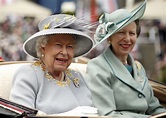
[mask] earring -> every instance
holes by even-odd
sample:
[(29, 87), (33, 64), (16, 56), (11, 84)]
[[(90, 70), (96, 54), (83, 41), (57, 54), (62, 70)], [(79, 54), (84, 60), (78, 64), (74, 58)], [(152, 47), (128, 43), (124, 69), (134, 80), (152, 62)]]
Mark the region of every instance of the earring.
[(44, 57), (44, 54), (41, 54), (41, 57)]
[(109, 39), (108, 43), (111, 44), (111, 41)]

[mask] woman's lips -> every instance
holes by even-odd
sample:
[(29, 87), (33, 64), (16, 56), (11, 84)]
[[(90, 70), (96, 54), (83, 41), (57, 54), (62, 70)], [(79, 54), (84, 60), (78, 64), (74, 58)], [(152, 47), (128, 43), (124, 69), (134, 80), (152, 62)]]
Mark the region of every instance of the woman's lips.
[(119, 44), (124, 48), (129, 48), (130, 46), (130, 44)]
[(59, 63), (64, 64), (66, 63), (68, 59), (56, 58), (56, 59)]

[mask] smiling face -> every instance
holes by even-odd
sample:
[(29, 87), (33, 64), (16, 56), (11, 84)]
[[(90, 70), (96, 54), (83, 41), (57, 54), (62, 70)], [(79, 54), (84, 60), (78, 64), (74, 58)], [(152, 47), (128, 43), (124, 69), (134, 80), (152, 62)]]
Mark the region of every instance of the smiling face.
[(60, 72), (61, 72), (67, 69), (67, 68), (71, 63), (74, 56), (75, 44), (75, 40), (73, 36), (72, 35), (64, 34), (55, 34), (57, 35), (52, 35), (48, 37), (48, 40), (46, 46), (42, 47), (41, 50), (42, 54), (44, 54), (44, 57), (42, 57), (42, 61), (43, 61), (45, 65), (47, 70), (51, 73), (55, 73), (55, 71)]
[(137, 30), (136, 32), (137, 27), (135, 22), (132, 22), (111, 36), (110, 36), (108, 40), (109, 40), (112, 46), (114, 54), (119, 58), (125, 58), (123, 57), (127, 58), (128, 55), (131, 51), (135, 45), (137, 37)]

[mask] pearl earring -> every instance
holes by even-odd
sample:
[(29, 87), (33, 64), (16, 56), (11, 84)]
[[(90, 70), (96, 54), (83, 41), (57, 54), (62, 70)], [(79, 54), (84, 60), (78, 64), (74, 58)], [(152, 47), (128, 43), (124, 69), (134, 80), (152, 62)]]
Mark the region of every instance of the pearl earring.
[(111, 41), (109, 39), (108, 43), (111, 44)]
[(44, 54), (41, 54), (41, 57), (44, 57)]

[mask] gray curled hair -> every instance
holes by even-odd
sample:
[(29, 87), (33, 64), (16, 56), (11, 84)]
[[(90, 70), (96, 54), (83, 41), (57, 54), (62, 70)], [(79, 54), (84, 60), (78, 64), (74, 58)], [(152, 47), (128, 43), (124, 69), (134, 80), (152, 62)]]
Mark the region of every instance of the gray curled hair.
[(36, 49), (35, 47), (37, 55), (39, 58), (40, 59), (42, 54), (41, 49), (43, 47), (45, 47), (48, 41), (48, 36), (43, 36), (39, 38), (38, 39), (36, 42)]

